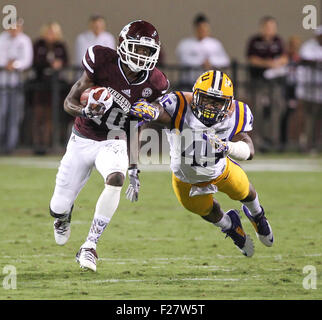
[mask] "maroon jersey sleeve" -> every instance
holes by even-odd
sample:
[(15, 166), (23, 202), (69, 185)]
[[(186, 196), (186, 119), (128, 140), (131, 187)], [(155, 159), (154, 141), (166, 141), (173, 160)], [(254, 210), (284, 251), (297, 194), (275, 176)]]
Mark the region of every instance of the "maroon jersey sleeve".
[(108, 70), (104, 70), (104, 65), (105, 65), (111, 60), (115, 59), (116, 54), (115, 50), (111, 49), (110, 48), (98, 45), (94, 45), (96, 46), (90, 46), (87, 50), (83, 58), (82, 63), (83, 67), (86, 71), (87, 75), (92, 81), (96, 82), (97, 78), (101, 77), (98, 73), (106, 72)]
[(94, 48), (97, 46), (90, 46), (87, 50), (83, 58), (82, 63), (83, 66), (85, 71), (86, 71), (88, 77), (93, 81), (94, 81), (95, 65), (95, 57)]
[(152, 85), (154, 88), (154, 93), (150, 100), (149, 98), (148, 100), (154, 101), (155, 100), (166, 93), (168, 90), (170, 86), (169, 80), (168, 79), (164, 73), (159, 70), (160, 69), (155, 68), (151, 76), (150, 81)]

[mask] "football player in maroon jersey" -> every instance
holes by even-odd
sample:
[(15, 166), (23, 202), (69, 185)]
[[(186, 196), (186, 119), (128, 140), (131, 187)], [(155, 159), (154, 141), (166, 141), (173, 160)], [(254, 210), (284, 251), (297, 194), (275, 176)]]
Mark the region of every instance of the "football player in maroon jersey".
[[(155, 66), (158, 60), (160, 49), (160, 42), (158, 33), (154, 26), (145, 21), (139, 20), (130, 23), (124, 27), (120, 33), (117, 51), (103, 46), (90, 46), (83, 58), (83, 66), (85, 70), (81, 77), (72, 87), (64, 102), (64, 110), (76, 118), (65, 154), (61, 161), (57, 175), (55, 189), (50, 204), (50, 214), (55, 218), (54, 225), (54, 232), (56, 243), (64, 246), (70, 235), (71, 212), (77, 196), (87, 181), (94, 166), (103, 177), (105, 186), (97, 202), (91, 227), (86, 240), (76, 255), (76, 259), (80, 266), (95, 271), (97, 258), (96, 245), (104, 230), (118, 207), (121, 189), (128, 170), (130, 180), (130, 184), (126, 193), (128, 200), (137, 201), (140, 184), (136, 165), (129, 164), (128, 150), (129, 128), (130, 117), (129, 110), (134, 103), (143, 98), (150, 102), (154, 101), (167, 91), (169, 87), (169, 82), (166, 76), (159, 70)], [(106, 87), (111, 95), (107, 102), (97, 108), (98, 103), (94, 98), (91, 90), (86, 108), (80, 104), (80, 97), (84, 90), (94, 86)]]

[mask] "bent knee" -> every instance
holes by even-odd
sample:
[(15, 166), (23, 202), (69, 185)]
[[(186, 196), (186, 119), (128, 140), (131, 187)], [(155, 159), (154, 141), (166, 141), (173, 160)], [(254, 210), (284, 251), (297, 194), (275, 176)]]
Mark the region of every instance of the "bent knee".
[(253, 184), (250, 184), (249, 191), (248, 195), (240, 201), (245, 202), (247, 202), (255, 200), (255, 199), (257, 195), (257, 193), (255, 189), (252, 185)]
[(55, 217), (55, 215), (69, 214), (71, 211), (73, 206), (73, 202), (69, 199), (65, 197), (60, 196), (60, 197), (53, 196), (53, 197), (51, 200), (49, 210), (50, 208), (50, 214)]
[(123, 186), (124, 181), (125, 177), (123, 173), (119, 172), (116, 172), (109, 174), (107, 178), (106, 179), (106, 183), (107, 185), (118, 186)]

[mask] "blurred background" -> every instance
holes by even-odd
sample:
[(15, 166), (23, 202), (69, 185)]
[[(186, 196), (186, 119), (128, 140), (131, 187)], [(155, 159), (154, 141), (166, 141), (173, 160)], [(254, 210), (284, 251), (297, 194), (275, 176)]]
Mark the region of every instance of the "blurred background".
[(63, 111), (63, 101), (70, 88), (80, 75), (82, 57), (87, 47), (94, 44), (99, 44), (117, 48), (119, 33), (123, 26), (134, 20), (143, 19), (153, 24), (159, 32), (162, 50), (158, 67), (168, 76), (173, 90), (190, 90), (198, 75), (210, 68), (220, 69), (230, 75), (235, 87), (235, 97), (249, 104), (255, 119), (252, 135), (257, 152), (279, 152), (320, 153), (322, 148), (322, 1), (283, 0), (279, 1), (251, 0), (206, 1), (176, 0), (151, 1), (145, 0), (131, 1), (107, 0), (55, 0), (1, 1), (2, 19), (7, 18), (6, 6), (14, 6), (18, 17), (16, 30), (5, 30), (2, 22), (0, 38), (0, 155), (16, 154), (57, 154), (63, 152), (74, 120)]

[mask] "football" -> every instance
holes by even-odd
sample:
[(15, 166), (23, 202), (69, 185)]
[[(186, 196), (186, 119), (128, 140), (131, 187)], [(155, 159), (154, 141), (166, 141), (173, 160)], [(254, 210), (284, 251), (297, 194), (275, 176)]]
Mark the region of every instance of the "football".
[(93, 96), (95, 100), (99, 100), (100, 99), (103, 92), (106, 91), (107, 91), (107, 94), (104, 100), (105, 101), (106, 101), (110, 98), (111, 94), (110, 94), (105, 87), (94, 86), (89, 88), (88, 88), (85, 90), (83, 92), (80, 98), (80, 101), (81, 105), (85, 107), (87, 105), (89, 94), (92, 89), (97, 89)]

